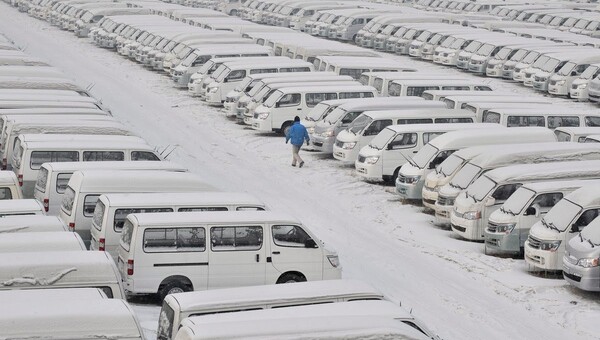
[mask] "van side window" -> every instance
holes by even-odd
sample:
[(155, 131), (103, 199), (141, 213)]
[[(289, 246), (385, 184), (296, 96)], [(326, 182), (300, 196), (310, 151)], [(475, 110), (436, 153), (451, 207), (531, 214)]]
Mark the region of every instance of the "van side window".
[(226, 82), (233, 81), (241, 80), (241, 79), (245, 78), (246, 74), (246, 71), (244, 70), (233, 70), (235, 71), (231, 71), (230, 74), (225, 78)]
[(30, 166), (32, 170), (36, 170), (40, 169), (41, 165), (48, 162), (68, 162), (79, 161), (79, 153), (76, 151), (33, 151), (31, 154)]
[(113, 292), (111, 288), (106, 286), (101, 286), (103, 287), (95, 287), (101, 289), (106, 295), (109, 299), (113, 298), (114, 297)]
[(436, 118), (435, 121), (435, 123), (472, 123), (474, 119), (470, 118)]
[(337, 93), (307, 93), (306, 96), (306, 105), (309, 107), (313, 107), (315, 106), (322, 101), (328, 100), (332, 100), (337, 99)]
[(507, 122), (507, 127), (517, 127), (536, 126), (545, 127), (544, 116), (509, 116)]
[(83, 214), (84, 216), (88, 217), (92, 217), (94, 212), (97, 201), (100, 195), (86, 195), (84, 199)]
[(388, 144), (390, 149), (394, 150), (399, 149), (405, 148), (413, 146), (416, 146), (417, 142), (417, 134), (415, 133), (403, 133), (399, 134)]
[(379, 120), (372, 122), (362, 135), (367, 136), (374, 136), (378, 134), (386, 127), (393, 124), (391, 119), (386, 119), (388, 120)]
[(408, 86), (406, 90), (406, 96), (416, 96), (420, 97), (423, 93), (424, 92), (428, 90), (438, 90), (440, 86)]
[(273, 241), (276, 245), (286, 247), (300, 247), (304, 248), (307, 240), (312, 239), (302, 228), (298, 226), (286, 225), (278, 225), (272, 227)]
[(553, 128), (562, 127), (576, 127), (580, 126), (580, 122), (579, 117), (575, 116), (549, 116), (548, 119), (548, 128), (555, 129)]
[(131, 154), (131, 160), (134, 161), (160, 161), (160, 158), (155, 155), (154, 153), (145, 151), (132, 151)]
[(596, 208), (592, 209), (590, 209), (583, 212), (577, 220), (572, 226), (571, 232), (581, 232), (584, 227), (586, 226), (598, 216), (600, 212), (600, 209)]
[(428, 124), (433, 123), (433, 120), (429, 118), (416, 118), (414, 119), (398, 119), (397, 124)]
[(297, 55), (296, 55), (295, 59), (300, 60), (304, 59), (304, 56), (299, 54)]
[(269, 69), (254, 69), (250, 70), (250, 74), (255, 74), (272, 73), (276, 73), (279, 71), (275, 68), (271, 68)]
[(402, 92), (401, 91), (401, 85), (399, 84), (390, 82), (388, 85), (388, 95), (391, 96), (400, 96)]
[(262, 247), (263, 237), (263, 231), (261, 226), (243, 226), (235, 227), (211, 227), (211, 249), (214, 251), (230, 251), (234, 250), (239, 251), (249, 251), (258, 250)]
[(360, 75), (365, 72), (369, 72), (371, 70), (367, 69), (363, 69), (347, 68), (341, 68), (339, 74), (340, 75), (348, 75), (352, 77), (354, 80), (359, 79)]
[(362, 18), (356, 18), (358, 19), (354, 19), (351, 24), (351, 25), (355, 25), (362, 24), (364, 23), (364, 19)]
[(256, 207), (249, 206), (245, 207), (238, 207), (237, 206), (236, 211), (264, 211), (266, 210), (262, 207)]
[(542, 194), (536, 197), (528, 208), (535, 206), (539, 207), (540, 213), (546, 213), (560, 201), (563, 197), (563, 193), (548, 193), (546, 194)]
[(3, 188), (0, 188), (0, 200), (8, 200), (12, 199), (12, 194), (10, 188), (5, 187), (1, 187)]
[(500, 115), (499, 113), (489, 112), (489, 111), (485, 113), (484, 112), (482, 122), (485, 123), (495, 123), (499, 124), (500, 122)]
[(228, 207), (187, 207), (185, 208), (180, 208), (179, 207), (178, 212), (197, 212), (216, 211), (228, 211)]
[(492, 91), (492, 89), (488, 86), (474, 86), (474, 90), (477, 91)]
[(61, 173), (57, 175), (56, 188), (56, 192), (61, 194), (64, 193), (70, 178), (73, 175), (70, 173)]
[(516, 183), (514, 184), (510, 184), (502, 185), (497, 188), (492, 195), (493, 198), (498, 202), (500, 201), (504, 201), (510, 197), (522, 184), (520, 183)]
[(83, 151), (83, 161), (124, 161), (124, 152), (110, 151)]
[(206, 250), (206, 237), (204, 228), (200, 227), (192, 227), (190, 228), (160, 228), (146, 229), (144, 233), (143, 244), (144, 251), (149, 253), (168, 252), (201, 252)]
[(342, 92), (340, 93), (339, 94), (339, 99), (343, 99), (362, 98), (370, 98), (374, 97), (374, 94), (371, 92)]
[(309, 72), (311, 71), (309, 67), (292, 67), (288, 68), (280, 68), (279, 72)]
[(445, 133), (446, 132), (430, 132), (426, 133), (423, 133), (423, 145), (427, 144), (428, 143), (435, 138)]
[(362, 74), (364, 75), (361, 75), (359, 79), (358, 78), (359, 83), (361, 83), (363, 85), (369, 85), (369, 76)]
[(470, 90), (469, 86), (442, 86), (442, 90), (459, 90), (463, 91)]
[(287, 94), (282, 97), (277, 104), (278, 107), (285, 107), (294, 106), (299, 104), (301, 99), (301, 95), (299, 94), (295, 93), (293, 94)]
[(599, 127), (600, 125), (600, 116), (586, 116), (585, 119), (585, 126), (594, 127)]
[(119, 233), (122, 229), (126, 219), (129, 214), (146, 213), (154, 213), (169, 212), (173, 212), (173, 208), (130, 208), (126, 209), (116, 209), (115, 212), (113, 222), (113, 229)]

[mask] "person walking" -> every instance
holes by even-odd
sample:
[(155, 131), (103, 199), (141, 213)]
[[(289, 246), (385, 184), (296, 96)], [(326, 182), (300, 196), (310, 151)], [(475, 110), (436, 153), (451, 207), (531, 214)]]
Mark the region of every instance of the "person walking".
[(300, 150), (305, 140), (307, 145), (311, 144), (310, 143), (310, 139), (308, 133), (306, 129), (300, 122), (300, 118), (297, 116), (295, 116), (293, 125), (288, 129), (286, 136), (286, 145), (291, 139), (293, 160), (291, 165), (294, 166), (298, 163), (299, 168), (303, 167), (304, 163), (302, 159), (299, 155)]

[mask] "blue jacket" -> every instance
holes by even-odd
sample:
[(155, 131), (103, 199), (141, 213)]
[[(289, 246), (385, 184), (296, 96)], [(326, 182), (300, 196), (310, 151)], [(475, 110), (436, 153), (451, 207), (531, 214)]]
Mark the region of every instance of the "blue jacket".
[(308, 143), (310, 139), (307, 131), (305, 127), (299, 122), (295, 122), (290, 128), (286, 137), (286, 144), (290, 139), (292, 145), (299, 146), (303, 145), (304, 139)]

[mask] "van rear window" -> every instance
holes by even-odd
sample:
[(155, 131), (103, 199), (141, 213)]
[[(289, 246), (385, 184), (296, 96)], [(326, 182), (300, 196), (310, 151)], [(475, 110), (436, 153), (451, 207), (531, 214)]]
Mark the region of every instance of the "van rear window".
[(38, 173), (36, 184), (36, 190), (45, 194), (47, 182), (49, 171), (45, 168), (40, 168), (40, 170)]
[(92, 225), (100, 232), (101, 228), (103, 222), (103, 218), (105, 210), (105, 206), (103, 202), (99, 200), (98, 200), (93, 214), (92, 221)]
[(86, 195), (84, 199), (83, 215), (87, 217), (91, 217), (93, 216), (95, 207), (97, 202), (100, 195)]
[(62, 202), (61, 206), (63, 211), (68, 215), (71, 216), (71, 214), (75, 198), (75, 192), (71, 187), (67, 187), (67, 188), (64, 193)]
[(2, 187), (1, 189), (0, 187), (0, 200), (8, 200), (12, 199), (12, 194), (11, 189), (6, 187)]
[(174, 317), (174, 311), (168, 303), (164, 301), (159, 317), (157, 336), (157, 340), (170, 340), (173, 327)]
[(30, 166), (32, 170), (38, 170), (43, 163), (54, 162), (74, 162), (79, 161), (79, 153), (76, 151), (33, 151), (31, 154)]

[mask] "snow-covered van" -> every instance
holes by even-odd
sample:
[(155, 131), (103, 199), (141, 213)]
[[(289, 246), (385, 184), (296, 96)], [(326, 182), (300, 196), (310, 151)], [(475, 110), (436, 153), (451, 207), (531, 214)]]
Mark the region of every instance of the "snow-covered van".
[(0, 290), (34, 289), (69, 288), (100, 288), (110, 298), (125, 299), (125, 294), (118, 270), (113, 260), (108, 253), (83, 251), (26, 252), (14, 253), (0, 253)]
[(186, 172), (187, 168), (175, 163), (167, 161), (106, 161), (104, 162), (56, 162), (43, 163), (39, 171), (35, 185), (34, 196), (38, 201), (42, 202), (48, 214), (55, 215), (59, 214), (63, 196), (70, 178), (75, 171), (88, 170), (152, 170), (169, 171)]
[(468, 90), (491, 91), (492, 89), (486, 82), (467, 79), (425, 79), (421, 80), (417, 79), (412, 79), (408, 80), (393, 80), (388, 87), (388, 96), (421, 96), (425, 90)]
[(569, 180), (565, 181), (535, 182), (522, 184), (504, 203), (500, 208), (491, 214), (484, 232), (485, 246), (485, 253), (496, 255), (524, 255), (524, 242), (528, 237), (531, 226), (537, 222), (566, 195), (584, 186), (600, 184), (598, 180)]
[(0, 200), (22, 199), (23, 195), (17, 178), (14, 172), (8, 171), (0, 171)]
[(217, 192), (182, 192), (178, 193), (140, 193), (106, 194), (99, 197), (95, 208), (92, 221), (90, 250), (106, 251), (111, 254), (116, 261), (118, 257), (118, 247), (122, 229), (127, 215), (135, 213), (184, 212), (213, 211), (260, 211), (267, 210), (266, 206), (259, 200), (249, 194), (241, 193)]
[(600, 219), (596, 218), (574, 237), (572, 237), (566, 244), (564, 254), (562, 261), (562, 270), (564, 279), (570, 284), (582, 290), (595, 292), (600, 291), (600, 231)]
[[(600, 161), (592, 160), (590, 161), (578, 161), (556, 162), (536, 164), (521, 164), (497, 168), (486, 173), (481, 176), (456, 198), (453, 211), (450, 216), (452, 230), (460, 237), (470, 240), (484, 240), (484, 230), (490, 215), (495, 211), (522, 185), (529, 182), (555, 181), (571, 179), (595, 179), (600, 178)], [(528, 255), (526, 242), (525, 247), (526, 260)]]
[[(600, 134), (600, 126), (594, 126), (590, 127), (558, 127), (553, 131), (559, 142), (572, 142), (581, 143), (585, 142), (587, 136)], [(598, 118), (600, 119), (600, 115)]]
[[(579, 232), (585, 229), (588, 224), (597, 218), (600, 213), (600, 197), (598, 193), (600, 183), (583, 187), (566, 196), (559, 202), (537, 223), (532, 226), (524, 246), (525, 262), (536, 270), (545, 270), (554, 271), (563, 269), (563, 257), (566, 244), (572, 239), (577, 237)], [(597, 177), (599, 161), (586, 161), (577, 165), (570, 170), (574, 172), (584, 168), (583, 163), (596, 163), (590, 170), (595, 168), (595, 173), (590, 175)]]
[(88, 246), (91, 239), (90, 230), (95, 207), (99, 196), (103, 194), (116, 193), (173, 192), (216, 191), (204, 179), (195, 174), (185, 172), (142, 170), (81, 170), (73, 173), (64, 192), (59, 216), (71, 230), (79, 233)]
[[(117, 299), (70, 300), (45, 302), (43, 298), (38, 299), (32, 298), (6, 305), (5, 304), (0, 312), (0, 327), (3, 331), (3, 336), (13, 339), (37, 339), (51, 336), (57, 339), (109, 339), (132, 340), (144, 340), (143, 330), (137, 320), (135, 312), (125, 300)], [(39, 257), (43, 257), (43, 253), (38, 253)]]
[(295, 219), (283, 214), (266, 211), (262, 212), (225, 212), (129, 214), (123, 227), (119, 251), (118, 265), (127, 291), (133, 294), (159, 293), (162, 299), (172, 293), (221, 288), (320, 280), (341, 278), (341, 270), (338, 255), (324, 246), (308, 229)]
[[(445, 96), (443, 100), (447, 107), (451, 109), (465, 109), (467, 104), (476, 103), (494, 102), (519, 103), (546, 103), (549, 101), (543, 98), (539, 99), (538, 98), (522, 97), (516, 96), (512, 93), (504, 92), (504, 95), (486, 96), (482, 96), (474, 95), (476, 96), (466, 95), (461, 94), (450, 96)], [(501, 93), (503, 92), (487, 91), (482, 91), (489, 93)]]
[(67, 227), (58, 216), (34, 215), (14, 215), (12, 216), (5, 216), (0, 219), (0, 234), (7, 233), (47, 232), (62, 231), (68, 231)]
[[(160, 160), (159, 154), (141, 138), (132, 136), (104, 135), (19, 135), (12, 158), (12, 170), (16, 173), (25, 198), (33, 197), (36, 179), (42, 164), (47, 162), (76, 161), (84, 162), (89, 161), (105, 161)], [(39, 136), (34, 140), (28, 141), (28, 136)]]
[(335, 303), (347, 301), (372, 300), (384, 300), (384, 295), (369, 285), (361, 281), (351, 280), (324, 280), (298, 283), (291, 285), (284, 285), (280, 284), (257, 286), (229, 288), (206, 291), (201, 291), (170, 294), (164, 299), (159, 319), (157, 334), (157, 340), (166, 340), (175, 338), (182, 321), (186, 318), (195, 316), (257, 310), (329, 303)]
[(0, 253), (35, 252), (66, 251), (74, 251), (78, 250), (85, 251), (87, 250), (83, 241), (79, 235), (75, 233), (59, 231), (53, 232), (40, 232), (18, 233), (4, 233), (0, 234)]
[(45, 215), (45, 213), (42, 204), (36, 200), (32, 199), (17, 199), (13, 200), (0, 200), (0, 217), (10, 216), (17, 215)]
[[(382, 101), (372, 99), (369, 101), (356, 101), (340, 104), (336, 109), (332, 111), (322, 120), (318, 121), (310, 135), (313, 146), (320, 151), (331, 153), (337, 136), (341, 131), (349, 127), (358, 117), (366, 112), (373, 113), (382, 111), (387, 113), (385, 117), (381, 117), (381, 119), (392, 119), (395, 114), (401, 115), (412, 111), (433, 110), (437, 110), (446, 111), (444, 107), (443, 103), (422, 100), (421, 98), (397, 98), (401, 100), (396, 100), (389, 98), (377, 98)], [(410, 123), (418, 123), (419, 118), (427, 118), (424, 113), (415, 113), (410, 117), (401, 117), (414, 119), (406, 122)], [(397, 124), (391, 120), (388, 125)]]

